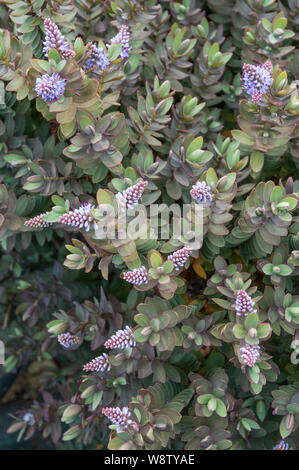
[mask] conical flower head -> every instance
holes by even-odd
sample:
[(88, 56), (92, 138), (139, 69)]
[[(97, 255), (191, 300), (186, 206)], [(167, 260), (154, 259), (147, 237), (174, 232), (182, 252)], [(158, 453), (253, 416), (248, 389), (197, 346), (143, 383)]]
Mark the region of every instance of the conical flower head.
[(288, 444), (283, 441), (285, 440), (281, 440), (278, 444), (277, 443), (273, 449), (274, 450), (288, 450)]
[(178, 271), (183, 267), (190, 256), (192, 251), (192, 249), (188, 246), (186, 246), (176, 251), (170, 255), (168, 256), (168, 260), (172, 261), (174, 265), (174, 270)]
[(134, 185), (128, 188), (122, 192), (117, 193), (115, 196), (122, 210), (126, 208), (131, 209), (138, 205), (139, 200), (142, 196), (145, 189), (147, 185), (147, 181), (142, 180), (141, 181)]
[(84, 64), (84, 70), (89, 71), (95, 67), (99, 68), (102, 71), (106, 70), (110, 63), (110, 60), (108, 59), (108, 55), (104, 50), (102, 47), (98, 47), (94, 44), (90, 42), (89, 44), (88, 42), (88, 47), (87, 51), (89, 54)]
[(117, 432), (119, 432), (123, 431), (133, 424), (131, 419), (130, 418), (131, 414), (128, 408), (128, 407), (119, 408), (119, 407), (114, 408), (112, 407), (107, 407), (102, 409), (102, 414), (104, 414), (111, 422), (117, 426)]
[(243, 290), (239, 290), (237, 294), (236, 305), (235, 303), (236, 314), (239, 316), (247, 316), (252, 313), (256, 313), (257, 311), (258, 310), (254, 309), (254, 305), (255, 305), (251, 297)]
[(101, 372), (110, 371), (111, 367), (111, 366), (108, 355), (104, 352), (102, 355), (95, 358), (94, 359), (83, 366), (83, 371), (88, 372)]
[(136, 343), (134, 335), (132, 329), (128, 326), (126, 326), (124, 330), (119, 330), (105, 342), (104, 346), (107, 348), (114, 349), (128, 349), (132, 347), (136, 346)]
[(263, 67), (267, 70), (268, 70), (269, 73), (272, 74), (272, 64), (269, 60), (267, 61), (263, 64)]
[(250, 367), (253, 367), (255, 363), (256, 363), (260, 356), (260, 351), (259, 353), (260, 347), (258, 346), (251, 346), (247, 344), (246, 347), (244, 347), (240, 348), (241, 356), (245, 364)]
[(69, 212), (63, 215), (59, 218), (58, 222), (63, 224), (76, 227), (80, 229), (83, 228), (88, 232), (92, 226), (96, 231), (97, 225), (91, 212), (94, 207), (91, 203), (83, 203), (79, 208)]
[(251, 97), (253, 103), (257, 103), (261, 100), (263, 95), (267, 92), (272, 82), (272, 74), (270, 68), (270, 62), (266, 62), (265, 66), (261, 65), (244, 64), (242, 77), (243, 83), (243, 87), (246, 91)]
[(36, 228), (42, 227), (40, 228), (45, 228), (51, 225), (51, 223), (44, 221), (44, 217), (49, 213), (47, 212), (38, 215), (32, 218), (25, 221), (24, 224), (26, 226)]
[(79, 337), (71, 334), (70, 332), (66, 332), (68, 333), (63, 333), (59, 335), (58, 335), (57, 339), (58, 341), (64, 348), (69, 349), (76, 345), (80, 344), (81, 341)]
[(128, 282), (132, 284), (137, 286), (148, 283), (148, 273), (145, 267), (143, 265), (141, 268), (137, 268), (131, 271), (125, 272), (123, 274), (123, 278)]
[(47, 58), (49, 53), (50, 49), (56, 49), (61, 55), (63, 59), (67, 59), (75, 55), (74, 51), (71, 50), (68, 42), (67, 42), (57, 26), (50, 18), (46, 18), (44, 22), (45, 30), (46, 34), (43, 43), (43, 52)]
[(190, 189), (190, 193), (191, 197), (199, 203), (204, 203), (213, 201), (213, 197), (210, 186), (207, 185), (206, 182), (202, 182), (198, 181), (195, 185), (193, 185), (191, 191)]
[(63, 96), (67, 80), (65, 78), (61, 78), (59, 74), (56, 72), (51, 75), (45, 74), (40, 78), (36, 78), (36, 84), (34, 90), (36, 91), (37, 95), (41, 97), (45, 102), (52, 102), (56, 101)]
[(121, 44), (121, 50), (120, 54), (121, 58), (126, 59), (129, 55), (128, 53), (130, 49), (131, 49), (129, 45), (130, 35), (129, 29), (128, 27), (123, 25), (117, 35), (111, 39), (111, 44)]

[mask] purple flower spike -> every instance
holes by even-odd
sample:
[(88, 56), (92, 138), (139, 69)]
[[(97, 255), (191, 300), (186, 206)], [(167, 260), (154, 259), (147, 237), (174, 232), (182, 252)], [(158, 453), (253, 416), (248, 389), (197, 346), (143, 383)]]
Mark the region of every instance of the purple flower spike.
[(91, 209), (95, 207), (89, 203), (83, 203), (79, 208), (69, 212), (63, 215), (59, 218), (58, 222), (63, 224), (76, 227), (80, 229), (83, 228), (88, 232), (92, 226), (96, 231), (97, 225), (91, 213)]
[(110, 64), (110, 62), (108, 58), (108, 55), (101, 46), (99, 49), (96, 45), (90, 42), (86, 45), (88, 46), (87, 53), (90, 53), (89, 54), (84, 64), (83, 68), (87, 71), (89, 71), (94, 68), (97, 67), (102, 71), (106, 70), (107, 68)]
[(192, 251), (192, 249), (188, 246), (186, 246), (176, 251), (175, 252), (168, 256), (168, 260), (172, 261), (174, 265), (174, 270), (178, 271), (183, 267), (190, 256)]
[(143, 284), (147, 284), (148, 282), (148, 273), (145, 267), (143, 266), (140, 268), (138, 268), (131, 271), (125, 272), (123, 274), (123, 278), (128, 282), (138, 286)]
[(24, 225), (30, 227), (37, 228), (42, 227), (40, 228), (45, 228), (51, 225), (51, 223), (44, 221), (44, 217), (49, 213), (47, 211), (46, 213), (40, 214), (36, 216), (33, 218), (29, 219), (24, 222)]
[(265, 62), (263, 66), (266, 70), (268, 70), (271, 75), (272, 73), (272, 64), (269, 60)]
[(122, 59), (128, 58), (129, 54), (128, 53), (131, 48), (129, 45), (130, 35), (129, 28), (126, 26), (122, 26), (119, 32), (116, 36), (111, 39), (111, 44), (121, 44), (121, 50), (120, 55)]
[(197, 201), (195, 202), (202, 203), (211, 202), (213, 199), (213, 197), (210, 186), (207, 185), (206, 182), (202, 182), (198, 181), (195, 185), (193, 185), (191, 190), (190, 191), (191, 197)]
[(145, 189), (147, 185), (147, 181), (142, 180), (141, 181), (134, 185), (128, 188), (124, 191), (116, 194), (116, 198), (119, 203), (121, 209), (125, 210), (125, 208), (130, 209), (134, 208), (138, 204), (139, 200), (142, 196)]
[(107, 407), (102, 409), (102, 414), (104, 414), (113, 424), (117, 425), (117, 432), (119, 432), (123, 431), (133, 424), (132, 420), (130, 418), (131, 414), (128, 408), (129, 407), (123, 407), (122, 409), (118, 407), (115, 408), (111, 407)]
[(104, 352), (102, 355), (95, 358), (94, 359), (83, 366), (83, 371), (88, 372), (101, 372), (110, 371), (111, 367), (111, 366), (108, 355)]
[(287, 443), (284, 442), (284, 440), (281, 440), (278, 444), (277, 443), (273, 449), (274, 450), (288, 450), (289, 447)]
[(107, 348), (114, 349), (128, 349), (133, 347), (136, 346), (136, 343), (134, 335), (132, 329), (128, 326), (126, 326), (124, 330), (119, 330), (105, 342), (104, 346)]
[(242, 77), (243, 83), (243, 87), (246, 91), (251, 97), (253, 103), (257, 103), (261, 100), (263, 95), (267, 92), (272, 82), (272, 74), (271, 72), (272, 66), (270, 62), (266, 62), (264, 66), (262, 65), (258, 65), (244, 64)]
[(42, 75), (42, 77), (36, 79), (36, 83), (35, 90), (38, 96), (40, 96), (46, 102), (52, 102), (56, 101), (63, 96), (65, 90), (65, 86), (67, 81), (65, 78), (61, 78), (59, 74), (55, 72), (51, 76), (47, 74)]
[(259, 346), (251, 346), (247, 344), (246, 347), (244, 347), (240, 348), (241, 356), (245, 364), (250, 367), (253, 367), (255, 363), (256, 363), (260, 356), (259, 352), (260, 348)]
[(71, 334), (70, 332), (66, 332), (68, 333), (63, 333), (59, 335), (58, 335), (57, 339), (58, 341), (64, 348), (69, 349), (74, 346), (80, 344), (81, 341), (79, 337)]
[(254, 309), (254, 305), (255, 305), (251, 297), (243, 290), (239, 290), (237, 294), (236, 305), (235, 303), (236, 314), (239, 316), (247, 316), (252, 313), (256, 313), (257, 311), (258, 310)]
[(43, 52), (47, 58), (49, 53), (50, 49), (56, 49), (61, 55), (63, 59), (67, 59), (73, 57), (76, 53), (70, 49), (69, 42), (65, 41), (64, 37), (55, 23), (51, 19), (47, 18), (44, 21), (45, 30), (46, 32), (45, 39), (43, 42), (44, 46), (43, 47)]

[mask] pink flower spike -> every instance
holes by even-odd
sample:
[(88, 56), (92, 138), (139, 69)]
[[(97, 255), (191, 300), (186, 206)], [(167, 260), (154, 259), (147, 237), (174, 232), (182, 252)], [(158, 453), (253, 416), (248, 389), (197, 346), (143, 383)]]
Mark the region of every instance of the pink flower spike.
[(192, 249), (188, 246), (186, 246), (176, 251), (170, 255), (168, 256), (168, 260), (172, 261), (174, 265), (174, 270), (178, 271), (184, 266), (186, 262), (189, 258), (192, 252)]
[(270, 60), (269, 60), (265, 62), (263, 66), (263, 67), (271, 73), (272, 73), (272, 64)]
[(70, 48), (69, 42), (65, 41), (64, 37), (61, 32), (57, 26), (49, 17), (44, 20), (45, 34), (45, 39), (43, 42), (43, 51), (46, 57), (48, 57), (48, 54), (51, 49), (56, 49), (60, 53), (62, 58), (67, 60), (67, 59), (71, 58), (76, 54)]
[(120, 206), (124, 211), (127, 207), (127, 209), (131, 209), (138, 205), (139, 201), (139, 200), (142, 196), (147, 185), (147, 181), (141, 180), (141, 181), (134, 185), (121, 192), (118, 192), (115, 197), (119, 203)]
[(63, 333), (59, 335), (58, 335), (57, 339), (58, 341), (64, 348), (69, 349), (76, 345), (80, 344), (81, 343), (81, 339), (77, 336), (73, 335), (69, 332), (65, 333)]
[(243, 290), (239, 290), (237, 293), (236, 303), (235, 304), (236, 314), (239, 316), (247, 316), (252, 313), (256, 313), (257, 311), (254, 307), (255, 305), (251, 297)]
[(128, 26), (123, 25), (117, 35), (111, 39), (111, 44), (121, 44), (121, 50), (120, 55), (122, 59), (128, 58), (129, 54), (128, 52), (132, 48), (129, 46), (130, 34)]
[(132, 420), (130, 419), (131, 413), (128, 408), (129, 407), (123, 407), (122, 409), (118, 407), (115, 408), (111, 407), (107, 407), (102, 409), (102, 413), (114, 424), (117, 425), (117, 432), (119, 432), (123, 431), (133, 424)]
[(94, 206), (89, 203), (83, 203), (79, 208), (69, 212), (63, 215), (59, 218), (58, 222), (63, 224), (76, 227), (80, 229), (83, 228), (88, 232), (92, 226), (96, 231), (97, 225), (91, 212)]
[(128, 282), (132, 284), (137, 286), (148, 283), (148, 273), (145, 267), (143, 265), (141, 268), (137, 268), (131, 271), (125, 272), (123, 274), (123, 278)]
[(136, 343), (134, 335), (132, 329), (128, 326), (126, 326), (124, 330), (119, 330), (105, 342), (104, 346), (107, 348), (114, 349), (128, 349), (132, 347), (136, 346)]
[(110, 361), (109, 360), (109, 356), (105, 353), (102, 354), (102, 355), (95, 358), (94, 359), (83, 366), (83, 371), (88, 372), (101, 372), (110, 371), (111, 367)]
[(51, 225), (51, 223), (44, 221), (44, 217), (49, 213), (47, 212), (38, 215), (32, 218), (25, 221), (24, 224), (26, 226), (36, 228), (45, 228)]
[(247, 344), (246, 347), (244, 347), (240, 348), (241, 356), (245, 364), (249, 367), (253, 367), (258, 360), (260, 356), (259, 352), (260, 348), (259, 346), (251, 346)]

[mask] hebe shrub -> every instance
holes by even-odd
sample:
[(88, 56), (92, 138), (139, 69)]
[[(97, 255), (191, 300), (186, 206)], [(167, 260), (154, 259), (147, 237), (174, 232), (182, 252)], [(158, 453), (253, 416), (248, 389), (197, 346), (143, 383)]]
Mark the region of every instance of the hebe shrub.
[[(298, 52), (295, 48), (299, 3), (295, 0), (184, 0), (180, 2), (148, 0), (95, 2), (91, 0), (29, 1), (0, 0), (0, 74), (1, 260), (1, 337), (5, 344), (6, 372), (24, 371), (32, 363), (46, 364), (50, 370), (42, 377), (37, 395), (27, 390), (28, 407), (16, 412), (8, 433), (17, 432), (18, 440), (38, 435), (51, 439), (57, 448), (162, 449), (294, 449), (298, 446), (299, 404), (298, 344), (299, 303), (296, 277), (299, 271), (298, 216), (298, 95), (295, 87)], [(149, 237), (149, 209), (156, 203), (168, 208), (174, 203), (202, 208), (202, 222), (185, 213), (180, 222), (189, 219), (192, 232), (202, 228), (203, 243), (195, 249), (185, 236)], [(108, 230), (123, 227), (121, 212), (142, 202), (145, 209), (141, 237), (112, 238)], [(103, 207), (120, 208), (119, 219), (109, 222), (106, 236), (98, 237), (98, 230), (107, 223)]]

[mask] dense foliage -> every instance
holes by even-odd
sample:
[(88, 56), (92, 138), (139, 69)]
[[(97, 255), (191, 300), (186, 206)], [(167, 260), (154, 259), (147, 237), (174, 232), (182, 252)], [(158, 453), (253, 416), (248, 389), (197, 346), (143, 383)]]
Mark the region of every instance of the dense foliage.
[[(297, 449), (299, 444), (299, 302), (296, 278), (299, 272), (298, 202), (299, 184), (298, 120), (299, 104), (296, 83), (299, 0), (183, 0), (179, 2), (151, 0), (57, 0), (0, 0), (0, 210), (1, 339), (5, 342), (6, 372), (24, 370), (34, 362), (45, 363), (49, 373), (42, 375), (37, 396), (27, 391), (28, 407), (17, 412), (8, 430), (19, 440), (38, 435), (50, 437), (57, 448), (162, 449)], [(150, 208), (155, 204), (201, 206), (203, 244), (194, 249), (185, 237), (148, 237)], [(137, 239), (109, 237), (109, 230), (123, 225), (120, 219), (110, 223), (106, 236), (99, 237), (98, 230), (107, 222), (102, 207), (134, 208), (139, 201), (145, 206), (144, 231)], [(198, 223), (188, 212), (185, 216), (195, 234)]]

